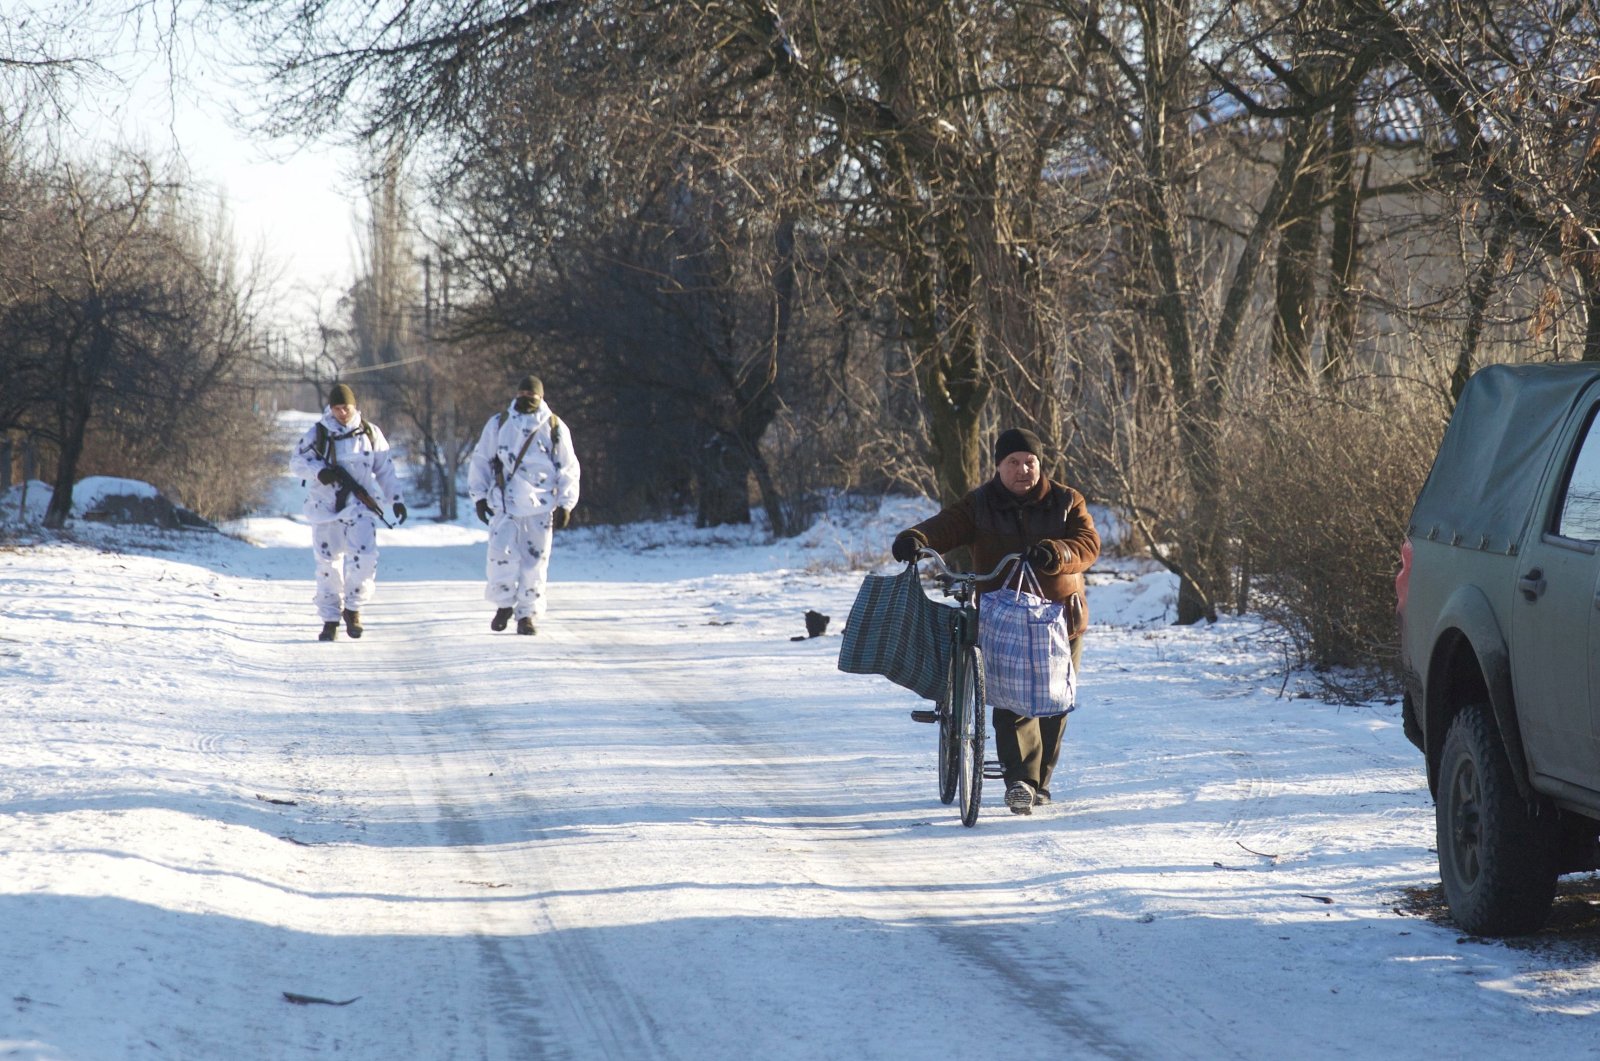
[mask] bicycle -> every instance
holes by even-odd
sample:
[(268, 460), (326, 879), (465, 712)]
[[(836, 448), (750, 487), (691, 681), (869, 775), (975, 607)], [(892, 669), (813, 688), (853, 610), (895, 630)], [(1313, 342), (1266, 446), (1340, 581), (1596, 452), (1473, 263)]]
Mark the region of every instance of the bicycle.
[(981, 801), (982, 782), (985, 776), (984, 745), (987, 733), (982, 655), (978, 643), (978, 609), (974, 600), (977, 584), (997, 578), (1005, 568), (1023, 557), (1021, 553), (1008, 554), (989, 574), (952, 571), (937, 552), (924, 548), (918, 550), (917, 561), (929, 560), (933, 577), (947, 597), (953, 597), (957, 603), (949, 628), (949, 662), (944, 696), (932, 710), (912, 710), (912, 717), (918, 721), (939, 723), (938, 777), (940, 801), (947, 805), (958, 799), (962, 825), (972, 827), (976, 822)]

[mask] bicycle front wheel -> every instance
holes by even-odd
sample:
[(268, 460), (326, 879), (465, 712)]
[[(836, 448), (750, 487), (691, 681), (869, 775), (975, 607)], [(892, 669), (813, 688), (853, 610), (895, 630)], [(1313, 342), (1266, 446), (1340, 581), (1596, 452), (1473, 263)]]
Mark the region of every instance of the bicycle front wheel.
[(963, 825), (969, 827), (976, 823), (981, 802), (984, 760), (984, 747), (987, 727), (984, 712), (985, 692), (983, 678), (981, 652), (975, 645), (962, 649), (951, 699), (957, 739), (957, 763), (959, 806)]

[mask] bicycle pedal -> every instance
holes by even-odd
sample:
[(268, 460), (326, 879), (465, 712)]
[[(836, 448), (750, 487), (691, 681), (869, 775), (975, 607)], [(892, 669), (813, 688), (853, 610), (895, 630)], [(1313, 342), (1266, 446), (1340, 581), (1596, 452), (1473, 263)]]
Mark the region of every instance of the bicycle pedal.
[(914, 709), (910, 711), (910, 716), (914, 721), (922, 723), (937, 723), (939, 720), (939, 713), (937, 710), (923, 709)]
[(985, 761), (983, 775), (984, 779), (1001, 779), (1005, 776), (1002, 764), (998, 761)]

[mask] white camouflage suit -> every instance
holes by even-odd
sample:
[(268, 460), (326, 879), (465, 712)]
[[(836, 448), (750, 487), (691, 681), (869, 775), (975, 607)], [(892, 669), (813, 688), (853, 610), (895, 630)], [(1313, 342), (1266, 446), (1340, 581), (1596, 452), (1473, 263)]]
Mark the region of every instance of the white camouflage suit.
[[(303, 511), (312, 527), (315, 564), (315, 605), (323, 622), (339, 621), (342, 609), (358, 611), (374, 597), (378, 557), (375, 516), (350, 492), (341, 499), (339, 487), (319, 482), (317, 473), (332, 463), (342, 467), (386, 509), (403, 500), (386, 439), (377, 425), (370, 425), (370, 438), (359, 411), (354, 412), (348, 425), (341, 425), (326, 406), (322, 418), (303, 435), (290, 458), (291, 472), (301, 477), (308, 490)], [(331, 443), (332, 457), (320, 451), (319, 440), (324, 437)]]
[[(545, 590), (553, 533), (553, 513), (557, 507), (572, 511), (579, 498), (580, 469), (567, 425), (554, 416), (543, 400), (532, 413), (517, 413), (515, 405), (487, 420), (471, 458), (468, 471), (468, 492), (474, 503), (485, 498), (493, 514), (489, 524), (485, 598), (499, 608), (512, 608), (517, 619), (540, 617), (546, 612)], [(497, 483), (493, 464), (497, 456), (505, 475), (504, 491)]]

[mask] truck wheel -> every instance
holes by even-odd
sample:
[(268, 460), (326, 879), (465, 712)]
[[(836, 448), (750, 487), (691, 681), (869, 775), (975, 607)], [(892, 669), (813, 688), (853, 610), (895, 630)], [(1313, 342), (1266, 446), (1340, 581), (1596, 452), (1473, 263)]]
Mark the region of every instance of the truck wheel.
[(1557, 876), (1555, 814), (1543, 813), (1519, 794), (1488, 705), (1480, 703), (1466, 706), (1450, 725), (1442, 751), (1436, 813), (1437, 843), (1444, 894), (1456, 923), (1470, 933), (1495, 936), (1520, 934), (1538, 930), (1546, 920), (1554, 898)]

